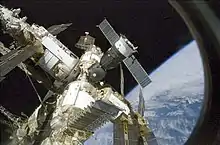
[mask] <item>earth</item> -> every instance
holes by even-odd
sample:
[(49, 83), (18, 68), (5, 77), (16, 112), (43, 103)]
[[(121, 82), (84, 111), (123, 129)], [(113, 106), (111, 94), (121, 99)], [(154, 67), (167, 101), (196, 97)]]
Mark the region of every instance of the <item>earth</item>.
[[(145, 99), (145, 118), (148, 120), (150, 127), (153, 131), (157, 139), (159, 145), (183, 145), (187, 140), (196, 124), (197, 120), (199, 116), (203, 101), (204, 93), (204, 78), (202, 62), (200, 55), (199, 50), (195, 41), (193, 41), (184, 47), (165, 62), (154, 71), (150, 75), (152, 83), (143, 90), (143, 94)], [(94, 135), (90, 139), (85, 142), (85, 145), (113, 145), (113, 123), (108, 123), (100, 129), (96, 131)], [(132, 104), (133, 108), (137, 109), (138, 104), (139, 86), (137, 86), (125, 96), (130, 102)]]

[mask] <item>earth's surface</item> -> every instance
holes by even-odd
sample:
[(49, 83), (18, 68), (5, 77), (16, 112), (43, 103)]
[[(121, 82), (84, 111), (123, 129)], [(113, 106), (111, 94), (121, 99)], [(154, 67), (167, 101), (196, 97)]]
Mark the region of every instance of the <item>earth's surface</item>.
[[(148, 119), (151, 129), (153, 130), (159, 144), (162, 145), (183, 145), (191, 133), (198, 119), (203, 100), (204, 92), (204, 83), (203, 68), (201, 59), (200, 54), (195, 41), (193, 41), (178, 52), (170, 58), (151, 74), (152, 83), (143, 90), (143, 94), (145, 99), (145, 118)], [(113, 126), (110, 122), (100, 129), (96, 131), (95, 135), (86, 141), (85, 145), (113, 145)], [(136, 86), (126, 97), (131, 103), (134, 108), (137, 108), (138, 102), (139, 86)]]

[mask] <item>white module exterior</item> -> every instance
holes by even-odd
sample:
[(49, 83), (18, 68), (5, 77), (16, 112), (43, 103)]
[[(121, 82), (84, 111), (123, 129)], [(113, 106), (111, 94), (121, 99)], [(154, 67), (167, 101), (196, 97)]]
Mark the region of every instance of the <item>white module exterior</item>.
[[(65, 50), (61, 47), (66, 47), (63, 45), (59, 45), (56, 40), (52, 38), (52, 35), (51, 37), (47, 36), (46, 36), (42, 38), (42, 44), (55, 56), (60, 60), (70, 69), (71, 69), (75, 66), (78, 61), (78, 58), (73, 55), (72, 56), (66, 52), (67, 50), (67, 48), (65, 48)], [(70, 51), (69, 49), (68, 52)]]
[(90, 105), (93, 102), (95, 102), (95, 99), (87, 92), (83, 90), (85, 89), (81, 89), (81, 83), (83, 82), (77, 81), (70, 83), (67, 90), (65, 90), (64, 94), (65, 94), (62, 104), (62, 106), (69, 105), (73, 105), (73, 106), (78, 108), (83, 109)]
[(115, 43), (115, 47), (120, 51), (120, 53), (126, 57), (129, 57), (133, 52), (134, 54), (134, 50), (130, 47), (129, 46), (121, 36), (120, 39)]
[(123, 111), (120, 111), (118, 115), (117, 114), (116, 118), (121, 115), (122, 112), (126, 114), (127, 116), (130, 112), (130, 110), (126, 104), (119, 99), (113, 94), (111, 94), (108, 99), (108, 101), (109, 101), (117, 107), (121, 109)]
[(56, 79), (60, 81), (68, 81), (72, 79), (70, 78), (67, 79), (69, 80), (66, 80), (68, 76), (69, 76), (71, 72), (77, 65), (80, 59), (65, 46), (54, 36), (47, 31), (44, 27), (33, 24), (29, 29), (29, 30), (42, 44), (46, 48), (44, 54), (39, 61), (39, 64), (41, 68), (42, 68), (52, 76)]
[(48, 72), (58, 63), (59, 59), (55, 56), (48, 50), (46, 49), (43, 57), (41, 57), (40, 61), (39, 59), (39, 64), (42, 68)]
[(96, 62), (100, 62), (101, 58), (103, 55), (103, 53), (102, 53), (100, 48), (95, 46), (96, 45), (92, 46), (90, 50), (88, 50), (82, 55), (80, 59), (80, 63), (84, 66), (85, 69), (89, 69), (87, 68), (91, 67), (92, 64)]

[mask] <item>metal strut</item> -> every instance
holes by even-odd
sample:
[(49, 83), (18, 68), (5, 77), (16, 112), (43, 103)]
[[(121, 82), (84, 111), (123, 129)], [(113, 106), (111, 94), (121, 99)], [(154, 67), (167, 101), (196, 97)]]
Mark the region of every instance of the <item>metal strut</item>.
[(15, 115), (11, 113), (5, 108), (1, 105), (0, 106), (0, 112), (5, 116), (16, 125), (19, 126), (18, 123), (20, 119), (20, 118), (15, 116)]
[(31, 79), (28, 73), (28, 71), (25, 65), (23, 64), (21, 64), (23, 69), (25, 70), (26, 75), (28, 78), (28, 79), (32, 86), (41, 104), (43, 103), (43, 102), (40, 95), (39, 94)]
[(124, 98), (124, 76), (123, 67), (121, 63), (120, 64), (120, 75), (121, 81), (120, 84), (121, 94)]

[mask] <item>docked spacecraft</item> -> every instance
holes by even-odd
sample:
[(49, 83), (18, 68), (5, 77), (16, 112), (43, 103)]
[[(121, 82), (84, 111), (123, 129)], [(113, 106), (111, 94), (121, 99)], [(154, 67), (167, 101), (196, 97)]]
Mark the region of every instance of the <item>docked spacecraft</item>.
[(149, 136), (153, 134), (143, 116), (144, 105), (143, 96), (140, 96), (139, 112), (134, 112), (129, 102), (124, 98), (123, 91), (123, 76), (121, 79), (121, 93), (116, 92), (110, 85), (104, 83), (103, 81), (108, 70), (115, 68), (124, 63), (125, 65), (142, 88), (146, 87), (151, 81), (145, 71), (133, 55), (138, 49), (123, 35), (118, 35), (106, 19), (97, 25), (112, 46), (104, 53), (99, 47), (95, 45), (95, 39), (86, 32), (85, 36), (81, 36), (78, 42), (75, 46), (80, 49), (84, 50), (83, 56), (79, 57), (72, 52), (56, 38), (59, 33), (67, 28), (70, 24), (55, 25), (47, 29), (41, 26), (34, 24), (31, 25), (26, 22), (27, 17), (19, 18), (20, 9), (14, 9), (10, 10), (0, 5), (0, 19), (3, 27), (3, 31), (13, 37), (15, 41), (14, 45), (7, 49), (2, 42), (0, 45), (0, 52), (3, 56), (0, 59), (0, 80), (3, 80), (6, 75), (17, 66), (30, 76), (34, 78), (48, 89), (47, 95), (42, 100), (39, 96), (40, 105), (36, 109), (31, 116), (25, 119), (15, 117), (1, 105), (0, 111), (12, 121), (16, 129), (10, 138), (11, 144), (26, 145), (32, 144), (49, 145), (59, 145), (63, 144), (70, 145), (81, 144), (93, 135), (94, 131), (103, 126), (106, 122), (110, 121), (114, 123), (114, 145), (125, 145), (148, 144)]

